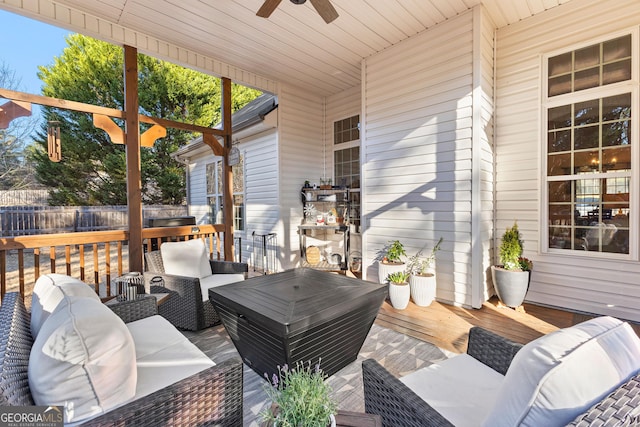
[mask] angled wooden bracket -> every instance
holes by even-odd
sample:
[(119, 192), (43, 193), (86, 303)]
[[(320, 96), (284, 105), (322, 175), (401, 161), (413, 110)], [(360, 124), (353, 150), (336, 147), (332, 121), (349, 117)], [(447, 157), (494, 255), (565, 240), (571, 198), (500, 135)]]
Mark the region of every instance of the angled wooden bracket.
[[(97, 114), (93, 114), (93, 120), (94, 126), (103, 130), (107, 133), (114, 144), (124, 144), (124, 132), (109, 116)], [(155, 124), (141, 135), (141, 147), (152, 147), (157, 139), (162, 138), (166, 136), (166, 128), (160, 125)]]
[(203, 133), (203, 142), (209, 146), (213, 151), (216, 156), (223, 156), (224, 154), (224, 148), (220, 143), (215, 137), (213, 134)]
[(105, 131), (109, 136), (113, 144), (124, 144), (124, 131), (113, 121), (111, 117), (105, 115), (97, 114), (93, 114), (93, 122), (94, 126)]
[(0, 129), (6, 129), (9, 125), (12, 120), (19, 117), (31, 116), (31, 103), (22, 101), (9, 100), (9, 101), (0, 106)]
[(141, 139), (140, 143), (142, 147), (152, 147), (157, 139), (162, 138), (166, 136), (166, 128), (160, 125), (156, 124), (149, 128), (141, 135)]

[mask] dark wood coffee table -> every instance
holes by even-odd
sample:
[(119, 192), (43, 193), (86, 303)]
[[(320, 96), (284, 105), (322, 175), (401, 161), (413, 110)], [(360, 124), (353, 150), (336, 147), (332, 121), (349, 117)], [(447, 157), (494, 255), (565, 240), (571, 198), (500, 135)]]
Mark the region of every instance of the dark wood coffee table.
[(245, 363), (262, 377), (265, 373), (269, 378), (278, 373), (278, 366), (295, 367), (297, 362), (319, 364), (328, 377), (355, 360), (387, 294), (387, 286), (380, 284), (307, 268), (300, 268), (270, 275), (256, 277), (240, 282), (209, 289), (209, 296), (235, 346)]

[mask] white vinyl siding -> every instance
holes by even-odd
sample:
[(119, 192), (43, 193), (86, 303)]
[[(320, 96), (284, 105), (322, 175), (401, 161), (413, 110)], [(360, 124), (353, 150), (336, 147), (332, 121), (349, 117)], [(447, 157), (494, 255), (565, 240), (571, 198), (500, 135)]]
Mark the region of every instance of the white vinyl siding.
[[(568, 3), (497, 31), (496, 120), (495, 152), (496, 156), (496, 238), (516, 219), (524, 237), (525, 256), (533, 260), (534, 266), (527, 301), (598, 314), (607, 314), (630, 320), (640, 321), (640, 286), (637, 279), (640, 269), (640, 263), (635, 260), (594, 259), (568, 254), (544, 254), (539, 239), (545, 235), (542, 228), (546, 227), (541, 209), (546, 209), (546, 202), (542, 200), (543, 170), (541, 157), (544, 153), (541, 117), (541, 104), (543, 93), (542, 55), (571, 50), (637, 28), (640, 23), (640, 9), (636, 0), (585, 0)], [(638, 188), (633, 184), (639, 181), (635, 170), (631, 187), (633, 222), (638, 225), (637, 210)], [(633, 157), (637, 160), (637, 133)]]
[(298, 226), (302, 223), (303, 215), (301, 197), (301, 189), (306, 179), (311, 182), (318, 181), (321, 176), (331, 176), (330, 172), (326, 173), (324, 167), (324, 135), (323, 131), (324, 103), (323, 98), (314, 96), (301, 89), (283, 84), (279, 97), (279, 183), (280, 228), (277, 232), (279, 245), (287, 250), (281, 256), (282, 268), (286, 269), (300, 266)]
[[(388, 241), (398, 239), (404, 244), (410, 256), (425, 247), (428, 252), (440, 237), (444, 239), (437, 263), (437, 296), (439, 300), (465, 306), (477, 306), (485, 292), (484, 270), (488, 268), (487, 257), (481, 250), (490, 246), (491, 230), (491, 130), (492, 88), (492, 28), (483, 29), (483, 11), (478, 7), (367, 59), (363, 71), (363, 109), (362, 126), (364, 262), (367, 278), (376, 277), (375, 255)], [(472, 237), (472, 223), (478, 230), (477, 238)], [(477, 44), (473, 42), (475, 33), (483, 35)], [(474, 184), (481, 195), (473, 194)], [(479, 86), (474, 93), (474, 82)], [(472, 203), (478, 211), (472, 212)], [(474, 119), (479, 129), (474, 129)]]

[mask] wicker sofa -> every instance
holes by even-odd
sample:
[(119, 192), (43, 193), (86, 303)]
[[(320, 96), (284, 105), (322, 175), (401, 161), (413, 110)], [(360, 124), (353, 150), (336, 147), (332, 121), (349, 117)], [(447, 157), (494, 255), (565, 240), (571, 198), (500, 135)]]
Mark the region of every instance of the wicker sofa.
[[(183, 242), (171, 242), (163, 243), (160, 250), (145, 253), (146, 268), (145, 275), (145, 285), (147, 293), (170, 293), (170, 297), (159, 308), (159, 313), (178, 328), (188, 330), (199, 330), (219, 323), (220, 319), (209, 300), (208, 289), (213, 286), (218, 286), (244, 280), (248, 273), (248, 264), (244, 263), (228, 261), (216, 261), (208, 259), (204, 245), (200, 239)], [(167, 249), (177, 249), (172, 260), (173, 266), (165, 266), (167, 259), (172, 257), (167, 255)], [(189, 259), (185, 261), (179, 257)]]
[[(93, 297), (64, 290), (54, 311), (48, 311), (47, 304), (36, 301), (31, 314), (26, 310), (22, 296), (15, 292), (4, 294), (0, 308), (0, 406), (63, 406), (65, 425), (117, 426), (204, 425), (238, 426), (242, 424), (243, 372), (241, 359), (233, 358), (216, 365), (201, 352), (168, 322), (158, 315), (155, 298), (151, 296), (109, 306), (94, 301)], [(55, 282), (71, 281), (61, 275), (40, 276)], [(115, 337), (117, 330), (125, 331), (122, 339)], [(32, 333), (33, 328), (37, 329), (35, 339)], [(81, 284), (87, 289), (93, 292), (89, 286)]]
[(383, 416), (383, 426), (437, 426), (470, 425), (497, 427), (523, 425), (565, 426), (640, 426), (640, 341), (629, 325), (613, 318), (603, 317), (549, 334), (524, 346), (515, 343), (479, 327), (470, 329), (467, 353), (453, 357), (400, 378), (394, 377), (373, 359), (364, 360), (362, 366), (366, 412)]

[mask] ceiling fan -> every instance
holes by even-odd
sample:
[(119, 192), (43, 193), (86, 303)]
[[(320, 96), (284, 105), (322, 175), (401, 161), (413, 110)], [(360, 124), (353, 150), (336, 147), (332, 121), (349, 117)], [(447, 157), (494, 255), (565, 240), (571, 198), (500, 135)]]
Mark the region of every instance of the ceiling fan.
[[(338, 13), (332, 5), (329, 0), (310, 0), (313, 6), (326, 23), (330, 23), (338, 17)], [(263, 4), (256, 14), (258, 16), (268, 18), (278, 6), (282, 0), (265, 0)], [(289, 0), (295, 4), (302, 4), (306, 2), (306, 0)]]

